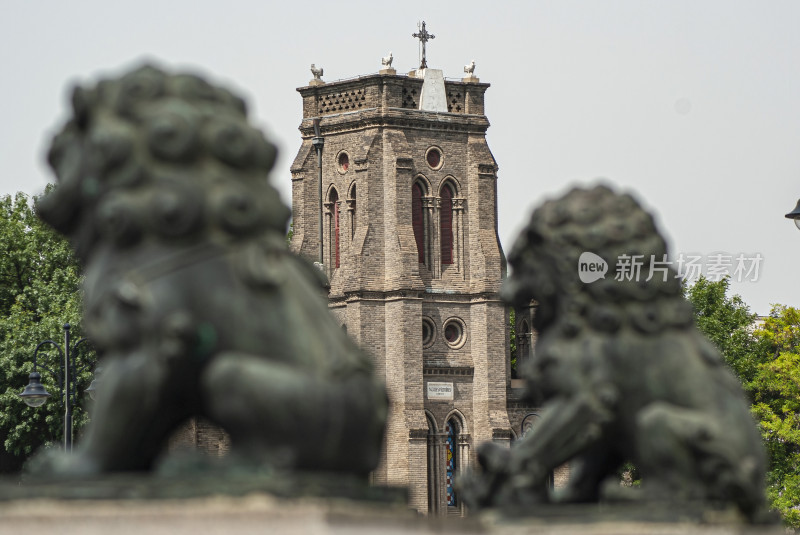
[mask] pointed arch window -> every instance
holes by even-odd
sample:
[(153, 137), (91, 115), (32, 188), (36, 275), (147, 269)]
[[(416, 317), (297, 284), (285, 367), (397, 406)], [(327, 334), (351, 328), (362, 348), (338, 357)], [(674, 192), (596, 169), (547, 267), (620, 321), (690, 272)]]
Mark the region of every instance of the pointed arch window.
[(445, 445), (446, 493), (446, 503), (448, 507), (456, 507), (459, 505), (455, 490), (453, 485), (458, 465), (458, 448), (457, 444), (458, 432), (458, 425), (452, 417), (447, 422), (445, 429), (446, 437)]
[(440, 509), (440, 503), (439, 492), (440, 488), (439, 481), (437, 477), (438, 463), (437, 458), (439, 450), (436, 424), (432, 415), (426, 411), (426, 419), (428, 427), (427, 442), (427, 468), (428, 512), (435, 515)]
[(426, 233), (425, 216), (423, 202), (423, 198), (426, 193), (422, 184), (418, 181), (412, 185), (412, 223), (418, 254), (418, 262), (422, 264), (426, 264), (426, 244), (427, 238)]
[(440, 195), (441, 202), (440, 211), (440, 229), (441, 261), (442, 265), (448, 265), (453, 264), (453, 205), (454, 191), (451, 184), (445, 183), (442, 188)]
[(330, 249), (332, 257), (332, 262), (336, 268), (340, 268), (340, 225), (339, 208), (338, 204), (339, 198), (338, 193), (335, 188), (332, 188), (329, 195), (329, 201), (331, 204), (331, 212), (332, 218), (331, 223), (330, 242)]
[(348, 209), (350, 216), (350, 229), (351, 239), (353, 239), (355, 233), (356, 227), (356, 184), (353, 184), (350, 190), (348, 205)]

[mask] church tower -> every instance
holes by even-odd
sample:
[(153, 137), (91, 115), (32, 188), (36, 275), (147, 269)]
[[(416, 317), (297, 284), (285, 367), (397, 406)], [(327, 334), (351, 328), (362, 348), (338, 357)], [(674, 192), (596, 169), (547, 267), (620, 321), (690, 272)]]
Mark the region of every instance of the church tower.
[[(498, 167), (484, 137), (490, 124), (484, 112), (484, 95), (489, 86), (471, 74), (459, 81), (445, 80), (441, 70), (421, 68), (406, 75), (397, 75), (388, 56), (380, 73), (331, 83), (322, 82), (320, 68), (308, 86), (299, 88), (303, 107), (302, 144), (291, 167), (293, 224), (292, 251), (318, 263), (322, 241), (322, 267), (329, 281), (329, 307), (349, 335), (373, 356), (377, 375), (385, 381), (391, 404), (385, 447), (380, 466), (372, 475), (376, 483), (409, 487), (411, 507), (432, 514), (458, 514), (464, 510), (451, 485), (453, 476), (473, 461), (475, 446), (485, 441), (510, 442), (511, 432), (506, 404), (510, 380), (507, 312), (498, 294), (506, 263), (498, 238), (496, 200)], [(322, 145), (320, 188), (318, 151)]]

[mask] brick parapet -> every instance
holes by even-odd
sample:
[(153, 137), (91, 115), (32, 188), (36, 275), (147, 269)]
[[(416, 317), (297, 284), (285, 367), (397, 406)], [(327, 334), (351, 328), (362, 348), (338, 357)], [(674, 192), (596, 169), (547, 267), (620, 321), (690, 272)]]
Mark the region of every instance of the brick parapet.
[[(378, 74), (364, 76), (351, 79), (297, 88), (303, 100), (303, 118), (320, 117), (362, 112), (374, 109), (394, 109), (415, 110), (419, 108), (419, 100), (422, 90), (423, 79), (404, 75)], [(445, 91), (449, 115), (484, 115), (484, 93), (491, 84), (445, 80)]]

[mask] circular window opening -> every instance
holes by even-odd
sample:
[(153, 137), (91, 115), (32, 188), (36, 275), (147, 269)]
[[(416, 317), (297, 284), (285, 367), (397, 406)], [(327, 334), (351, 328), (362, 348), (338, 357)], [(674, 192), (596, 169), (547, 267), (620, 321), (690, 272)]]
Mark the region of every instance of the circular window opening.
[(431, 168), (438, 169), (442, 166), (442, 152), (437, 148), (433, 147), (427, 150), (426, 159), (427, 163)]
[(451, 323), (445, 327), (445, 337), (448, 342), (452, 344), (457, 342), (460, 338), (461, 334), (461, 329), (455, 323)]
[(422, 338), (423, 348), (429, 347), (433, 344), (435, 332), (435, 327), (433, 322), (428, 318), (423, 318), (422, 323)]
[(465, 330), (463, 322), (457, 318), (450, 318), (445, 324), (443, 330), (444, 338), (447, 344), (452, 348), (457, 349), (463, 346), (466, 338), (465, 335)]
[(344, 173), (348, 171), (349, 167), (349, 157), (347, 153), (343, 152), (339, 154), (338, 159), (339, 170)]

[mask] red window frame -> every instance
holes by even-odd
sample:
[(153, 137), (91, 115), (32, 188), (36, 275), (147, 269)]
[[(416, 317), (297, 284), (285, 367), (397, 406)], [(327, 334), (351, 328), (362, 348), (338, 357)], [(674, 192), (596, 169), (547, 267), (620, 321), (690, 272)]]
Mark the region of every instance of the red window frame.
[(338, 193), (334, 188), (330, 194), (331, 210), (332, 210), (334, 226), (333, 230), (335, 234), (333, 238), (335, 255), (335, 267), (340, 268), (340, 223), (338, 205), (337, 207), (338, 199)]
[(412, 224), (416, 243), (418, 251), (418, 262), (425, 265), (425, 240), (423, 208), (423, 188), (419, 183), (415, 183), (412, 187)]
[(442, 189), (440, 197), (441, 198), (440, 217), (440, 227), (441, 237), (440, 241), (441, 247), (441, 261), (443, 265), (453, 264), (453, 233), (452, 226), (453, 213), (452, 206), (453, 192), (449, 185), (445, 185)]

